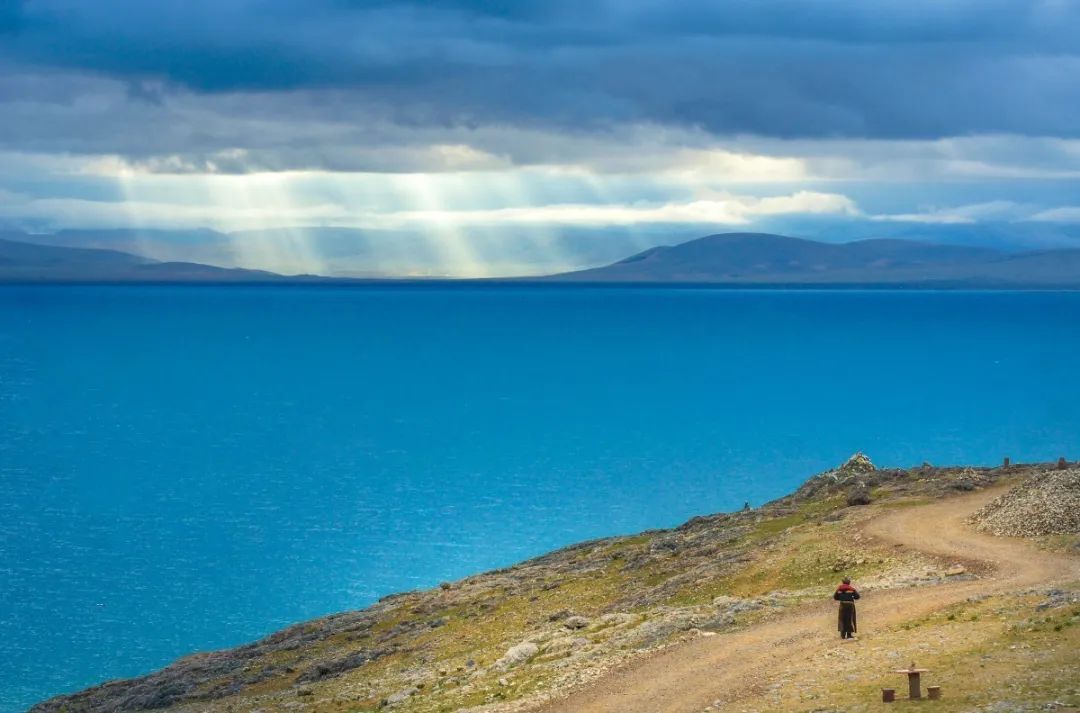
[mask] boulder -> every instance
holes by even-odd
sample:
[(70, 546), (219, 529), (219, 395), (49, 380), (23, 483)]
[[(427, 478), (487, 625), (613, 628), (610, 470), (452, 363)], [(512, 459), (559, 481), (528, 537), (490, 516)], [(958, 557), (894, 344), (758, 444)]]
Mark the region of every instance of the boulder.
[(505, 670), (526, 662), (532, 658), (539, 652), (539, 648), (537, 644), (530, 641), (526, 641), (511, 647), (494, 665), (501, 670)]
[(572, 630), (583, 629), (587, 627), (590, 623), (590, 621), (587, 617), (581, 616), (570, 616), (562, 623), (565, 627)]
[(415, 687), (409, 687), (393, 694), (386, 699), (385, 698), (386, 705), (391, 706), (402, 703), (418, 693), (419, 693), (419, 689)]

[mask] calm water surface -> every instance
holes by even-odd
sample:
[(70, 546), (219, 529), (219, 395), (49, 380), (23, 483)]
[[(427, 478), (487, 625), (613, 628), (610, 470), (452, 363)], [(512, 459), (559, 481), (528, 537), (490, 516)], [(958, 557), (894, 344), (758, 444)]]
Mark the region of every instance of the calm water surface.
[(611, 288), (3, 287), (0, 293), (0, 712), (16, 711), (50, 695), (154, 669), (185, 653), (243, 643), (294, 621), (366, 605), (387, 592), (427, 586), (516, 561), (580, 539), (677, 524), (696, 514), (762, 503), (861, 448), (880, 464), (981, 463), (1080, 455), (1080, 293), (808, 292)]

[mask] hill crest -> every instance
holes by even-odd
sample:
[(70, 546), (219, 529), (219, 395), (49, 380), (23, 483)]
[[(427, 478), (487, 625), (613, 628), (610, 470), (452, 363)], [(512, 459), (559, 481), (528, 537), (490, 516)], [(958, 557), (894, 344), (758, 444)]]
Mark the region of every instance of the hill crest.
[(571, 282), (711, 283), (737, 285), (833, 285), (1031, 287), (1080, 287), (1080, 249), (1014, 253), (993, 249), (887, 238), (831, 243), (766, 233), (723, 233), (710, 235), (676, 245), (655, 247), (603, 267), (550, 276), (549, 280)]

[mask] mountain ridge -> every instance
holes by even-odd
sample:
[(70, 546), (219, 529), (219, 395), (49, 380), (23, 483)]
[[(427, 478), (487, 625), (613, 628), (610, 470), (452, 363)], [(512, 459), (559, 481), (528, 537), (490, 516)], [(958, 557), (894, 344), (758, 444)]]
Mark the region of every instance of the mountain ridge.
[[(193, 262), (173, 261), (160, 261), (117, 250), (98, 248), (79, 248), (38, 244), (0, 238), (0, 282), (26, 282), (31, 283), (72, 282), (247, 282), (288, 280), (293, 278), (265, 271), (240, 268), (225, 268)], [(316, 276), (301, 276), (306, 279), (327, 279)]]
[(767, 233), (719, 233), (672, 245), (654, 246), (603, 266), (539, 276), (482, 278), (342, 277), (309, 274), (291, 275), (240, 267), (225, 267), (192, 261), (162, 260), (118, 250), (96, 247), (69, 247), (0, 237), (0, 282), (226, 282), (230, 283), (285, 282), (424, 282), (443, 281), (497, 284), (601, 284), (706, 285), (740, 287), (983, 289), (1080, 289), (1080, 249), (1068, 248), (1014, 252), (989, 248), (891, 238), (875, 238), (842, 243), (832, 243)]
[(889, 285), (1054, 286), (1080, 286), (1080, 250), (1070, 249), (1011, 252), (990, 248), (974, 247), (889, 238), (860, 240), (844, 243), (831, 243), (764, 233), (718, 233), (675, 245), (655, 247), (602, 267), (548, 276), (547, 280), (571, 282), (677, 283), (684, 282), (741, 285)]

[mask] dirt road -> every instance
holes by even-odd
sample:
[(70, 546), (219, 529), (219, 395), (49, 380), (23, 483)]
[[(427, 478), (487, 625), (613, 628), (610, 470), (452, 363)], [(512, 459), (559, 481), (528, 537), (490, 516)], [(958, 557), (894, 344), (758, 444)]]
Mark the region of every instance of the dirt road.
[[(638, 661), (565, 698), (537, 708), (535, 713), (695, 713), (718, 701), (725, 708), (762, 692), (772, 681), (814, 652), (847, 645), (837, 637), (831, 600), (789, 612), (770, 621), (738, 632), (699, 638)], [(1002, 489), (990, 489), (921, 506), (897, 509), (870, 520), (861, 528), (866, 536), (966, 564), (980, 573), (981, 578), (932, 586), (874, 592), (859, 604), (860, 637), (871, 638), (876, 630), (918, 618), (977, 594), (990, 594), (1080, 578), (1080, 560), (1042, 552), (1023, 540), (978, 534), (963, 522), (970, 514), (1000, 493)]]

